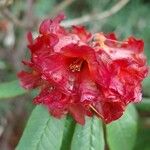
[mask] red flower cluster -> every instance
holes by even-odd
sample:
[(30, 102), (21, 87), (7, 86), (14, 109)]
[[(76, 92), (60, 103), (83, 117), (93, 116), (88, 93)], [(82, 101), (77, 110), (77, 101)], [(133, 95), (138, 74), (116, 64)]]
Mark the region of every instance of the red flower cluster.
[(41, 93), (36, 97), (35, 97), (33, 102), (36, 104), (44, 104), (52, 115), (58, 118), (69, 112), (79, 124), (84, 124), (85, 120), (85, 116), (93, 116), (94, 114), (102, 118), (107, 123), (117, 119), (122, 116), (126, 106), (130, 103), (139, 102), (141, 99), (141, 81), (147, 76), (148, 68), (146, 65), (146, 59), (143, 53), (143, 48), (144, 44), (142, 40), (138, 40), (133, 37), (129, 37), (128, 39), (121, 42), (117, 40), (115, 34), (113, 33), (107, 35), (103, 33), (90, 34), (83, 26), (73, 26), (71, 30), (67, 30), (60, 26), (60, 22), (64, 19), (64, 15), (61, 14), (52, 20), (48, 19), (42, 22), (39, 29), (39, 35), (34, 41), (30, 32), (28, 36), (29, 43), (28, 47), (31, 53), (31, 61), (23, 61), (24, 64), (31, 68), (30, 72), (21, 71), (18, 75), (20, 79), (21, 84), (24, 88), (29, 89), (40, 87)]

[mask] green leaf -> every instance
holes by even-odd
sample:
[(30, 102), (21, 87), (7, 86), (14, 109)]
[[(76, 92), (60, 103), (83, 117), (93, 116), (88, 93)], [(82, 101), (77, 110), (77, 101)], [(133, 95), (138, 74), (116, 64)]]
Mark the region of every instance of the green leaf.
[(15, 81), (5, 82), (7, 83), (1, 83), (0, 86), (0, 99), (13, 97), (21, 95), (25, 93), (26, 91), (21, 88), (17, 80), (13, 80)]
[(143, 99), (140, 103), (136, 104), (136, 107), (140, 110), (145, 111), (149, 111), (150, 113), (150, 98), (143, 98)]
[(143, 84), (143, 92), (144, 96), (150, 97), (150, 91), (149, 93), (150, 85), (150, 77), (148, 77), (144, 79)]
[(57, 119), (50, 116), (48, 112), (45, 108), (41, 106), (37, 106), (32, 113), (30, 118), (27, 124), (27, 126), (19, 143), (16, 149), (17, 150), (60, 150), (61, 145), (62, 141), (64, 128), (65, 122), (65, 118), (61, 119)]
[(93, 117), (91, 118), (87, 117), (86, 120), (86, 124), (83, 126), (82, 126), (78, 124), (76, 126), (72, 141), (71, 146), (71, 150), (104, 150), (104, 137), (102, 125), (101, 120), (100, 121), (97, 117)]
[[(150, 150), (150, 141), (149, 143), (150, 139), (150, 128), (148, 127), (149, 128), (141, 127), (140, 127), (137, 138), (136, 143), (134, 150)], [(141, 121), (143, 121), (142, 119)]]
[(132, 150), (134, 146), (136, 138), (137, 132), (137, 114), (135, 109), (134, 106), (130, 105), (127, 109), (125, 113), (119, 120), (115, 121), (112, 123), (106, 126), (107, 140), (110, 150)]
[(72, 138), (74, 133), (75, 126), (76, 124), (74, 120), (71, 116), (68, 115), (66, 119), (65, 126), (64, 130), (63, 137), (62, 145), (60, 150), (70, 150)]

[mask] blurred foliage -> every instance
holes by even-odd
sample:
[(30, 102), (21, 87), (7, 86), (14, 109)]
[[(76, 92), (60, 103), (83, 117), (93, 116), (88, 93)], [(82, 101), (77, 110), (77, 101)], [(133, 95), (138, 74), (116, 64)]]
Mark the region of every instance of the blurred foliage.
[[(25, 94), (25, 91), (20, 88), (16, 80), (16, 72), (19, 70), (16, 67), (16, 59), (20, 59), (27, 58), (28, 54), (26, 47), (23, 47), (23, 55), (21, 56), (20, 52), (22, 49), (22, 44), (26, 45), (26, 41), (24, 39), (25, 34), (30, 30), (34, 32), (37, 31), (37, 27), (30, 28), (27, 30), (24, 28), (18, 27), (14, 25), (13, 26), (12, 30), (9, 31), (10, 25), (10, 21), (7, 22), (7, 18), (3, 18), (0, 14), (0, 126), (1, 124), (1, 117), (7, 116), (6, 114), (11, 110), (17, 110), (20, 106), (20, 98), (21, 100), (25, 99), (23, 107), (26, 112), (31, 112), (33, 107), (32, 102), (32, 98), (36, 95), (36, 91), (28, 93), (28, 99), (19, 95)], [(145, 44), (145, 51), (149, 65), (150, 63), (150, 12), (150, 0), (131, 0), (124, 8), (114, 15), (105, 19), (101, 20), (93, 21), (85, 24), (91, 31), (96, 32), (115, 32), (118, 36), (118, 38), (123, 39), (131, 35), (133, 35), (144, 40)], [(143, 124), (140, 123), (139, 127), (138, 136), (135, 148), (135, 150), (150, 150), (150, 143), (149, 145), (150, 138), (150, 122), (148, 121), (150, 117), (150, 99), (149, 101), (150, 93), (150, 78), (147, 78), (143, 84), (143, 92), (145, 97), (143, 102), (137, 105), (137, 109), (140, 110), (140, 116), (139, 122), (143, 122)], [(100, 13), (105, 10), (109, 10), (112, 6), (118, 2), (118, 0), (74, 0), (69, 6), (63, 9), (66, 14), (68, 20), (73, 18), (80, 17), (89, 13)], [(43, 19), (52, 14), (55, 10), (64, 0), (35, 0), (33, 7), (33, 17)], [(10, 10), (17, 18), (22, 20), (27, 12), (28, 6), (27, 1), (21, 0), (15, 0), (13, 4), (9, 8)], [(8, 46), (5, 42), (6, 37), (9, 37), (9, 32), (13, 32), (15, 38), (15, 42), (13, 46)], [(6, 98), (13, 101), (15, 100), (15, 104), (8, 101), (2, 101), (6, 99)], [(16, 54), (15, 49), (20, 49), (18, 56)], [(23, 44), (19, 42), (23, 39)], [(144, 122), (147, 122), (145, 127)], [(14, 96), (16, 98), (10, 98)], [(144, 112), (144, 117), (142, 116)], [(0, 143), (1, 145), (1, 138)]]
[(35, 7), (35, 11), (36, 15), (40, 16), (40, 17), (50, 14), (50, 13), (53, 9), (54, 5), (55, 7), (55, 2), (57, 1), (53, 0), (49, 0), (51, 1), (45, 0), (37, 0)]
[[(20, 87), (18, 81), (16, 80), (13, 81), (1, 84), (0, 85), (0, 99), (9, 98), (10, 98), (24, 94), (26, 91)], [(9, 93), (8, 91), (9, 88)]]

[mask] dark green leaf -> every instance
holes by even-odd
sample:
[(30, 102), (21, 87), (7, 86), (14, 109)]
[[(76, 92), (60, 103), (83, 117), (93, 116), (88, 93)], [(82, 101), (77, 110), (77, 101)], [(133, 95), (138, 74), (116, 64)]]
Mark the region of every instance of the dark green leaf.
[(150, 85), (150, 77), (149, 77), (145, 79), (144, 78), (143, 87), (143, 92), (144, 96), (146, 96), (150, 97), (150, 91), (149, 93)]
[(150, 128), (148, 127), (149, 128), (141, 127), (140, 128), (138, 134), (137, 141), (136, 139), (136, 144), (134, 150), (150, 150), (150, 141), (149, 143), (150, 139)]
[(140, 103), (136, 104), (136, 106), (139, 110), (146, 111), (150, 111), (150, 98), (143, 98), (143, 99)]
[(63, 138), (62, 145), (60, 150), (70, 150), (71, 143), (74, 131), (75, 127), (75, 123), (76, 124), (74, 120), (71, 116), (67, 116), (66, 120), (65, 125), (63, 136)]
[(50, 116), (47, 110), (41, 106), (37, 106), (32, 113), (30, 118), (27, 124), (27, 126), (19, 143), (16, 149), (17, 150), (60, 150), (61, 145), (62, 141), (64, 128), (65, 124), (65, 118), (61, 119), (57, 119)]
[(25, 93), (26, 91), (21, 88), (17, 80), (14, 80), (14, 81), (3, 83), (0, 84), (0, 99), (13, 97), (21, 95)]
[(104, 138), (102, 125), (101, 120), (96, 117), (92, 117), (92, 118), (87, 117), (86, 120), (86, 124), (83, 126), (82, 126), (78, 124), (76, 126), (72, 141), (71, 148), (71, 150), (104, 150)]
[(110, 150), (132, 150), (134, 146), (136, 138), (137, 130), (137, 114), (135, 109), (134, 106), (130, 105), (127, 109), (125, 113), (119, 120), (115, 121), (112, 123), (106, 126), (107, 136), (107, 140)]

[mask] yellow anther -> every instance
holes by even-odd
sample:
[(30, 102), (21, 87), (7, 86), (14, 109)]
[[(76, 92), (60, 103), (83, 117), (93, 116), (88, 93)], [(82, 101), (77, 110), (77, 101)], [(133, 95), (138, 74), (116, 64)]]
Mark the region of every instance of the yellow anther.
[(71, 65), (70, 63), (69, 69), (73, 72), (80, 72), (81, 70), (82, 65), (83, 61), (82, 59), (76, 59)]

